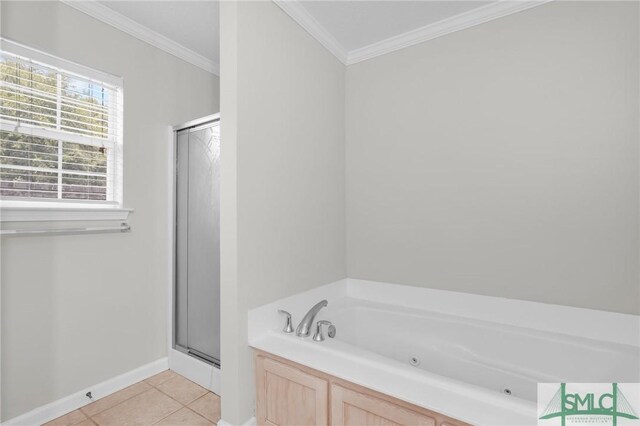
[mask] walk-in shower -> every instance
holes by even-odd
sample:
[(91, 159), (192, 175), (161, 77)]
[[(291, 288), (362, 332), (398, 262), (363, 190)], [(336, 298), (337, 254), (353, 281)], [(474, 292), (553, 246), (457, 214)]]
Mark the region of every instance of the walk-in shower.
[(219, 114), (192, 121), (175, 128), (175, 183), (174, 294), (173, 336), (175, 349), (220, 367), (220, 177), (220, 145)]

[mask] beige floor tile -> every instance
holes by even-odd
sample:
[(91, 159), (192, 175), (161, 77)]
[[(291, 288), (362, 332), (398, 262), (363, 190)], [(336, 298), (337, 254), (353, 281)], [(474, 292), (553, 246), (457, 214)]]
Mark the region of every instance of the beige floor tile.
[(220, 420), (221, 416), (221, 410), (220, 397), (213, 393), (209, 392), (195, 401), (188, 405), (189, 408), (211, 421), (211, 422), (216, 423)]
[(170, 379), (174, 378), (177, 374), (171, 370), (166, 370), (147, 379), (145, 381), (149, 384), (155, 387)]
[(186, 405), (192, 402), (207, 393), (208, 391), (200, 386), (177, 374), (175, 377), (157, 386), (157, 389), (170, 396), (182, 404)]
[(45, 426), (72, 426), (82, 422), (88, 418), (79, 410), (75, 410), (65, 415), (51, 421), (45, 424)]
[(96, 425), (91, 419), (87, 418), (86, 420), (82, 421), (82, 422), (75, 425), (73, 426), (96, 426)]
[(131, 426), (146, 426), (155, 423), (183, 407), (179, 403), (155, 389), (150, 389), (96, 415), (91, 419), (100, 426), (106, 425)]
[(148, 390), (152, 387), (143, 381), (142, 381), (91, 403), (81, 408), (81, 409), (87, 416), (91, 417), (105, 410), (123, 402), (130, 398)]
[(187, 408), (182, 408), (182, 409), (172, 414), (155, 425), (158, 426), (178, 426), (182, 425), (195, 426), (214, 426), (214, 423), (211, 422)]

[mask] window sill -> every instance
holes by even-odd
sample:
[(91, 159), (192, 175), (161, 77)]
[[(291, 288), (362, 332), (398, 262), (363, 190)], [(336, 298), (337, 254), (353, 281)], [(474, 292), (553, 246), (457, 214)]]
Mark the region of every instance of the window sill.
[(36, 221), (40, 222), (55, 221), (126, 221), (130, 212), (134, 209), (129, 209), (113, 207), (80, 207), (76, 206), (52, 207), (12, 206), (8, 206), (0, 205), (0, 222), (31, 222)]

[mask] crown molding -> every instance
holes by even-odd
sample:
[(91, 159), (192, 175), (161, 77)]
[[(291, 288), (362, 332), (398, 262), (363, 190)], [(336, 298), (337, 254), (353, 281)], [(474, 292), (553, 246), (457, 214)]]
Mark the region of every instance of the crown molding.
[[(499, 0), (487, 5), (472, 10), (351, 51), (347, 51), (304, 7), (299, 0), (272, 0), (277, 5), (340, 61), (347, 66), (462, 30), (544, 4), (554, 0)], [(219, 64), (144, 26), (94, 0), (59, 0), (64, 3), (101, 21), (204, 70), (219, 76)]]
[(499, 0), (484, 6), (472, 10), (392, 37), (348, 52), (301, 4), (303, 0), (273, 0), (276, 4), (343, 63), (347, 66), (433, 39), (522, 11), (547, 3), (554, 0)]
[(547, 3), (553, 0), (501, 0), (478, 8), (393, 37), (348, 52), (347, 66), (369, 59), (430, 40), (475, 26)]
[(94, 0), (59, 0), (63, 3), (118, 29), (151, 45), (181, 59), (206, 71), (219, 76), (219, 64), (191, 50), (155, 31), (154, 31)]
[(301, 4), (300, 0), (272, 0), (277, 5), (322, 45), (328, 50), (341, 62), (346, 65), (348, 58), (347, 52), (342, 46)]

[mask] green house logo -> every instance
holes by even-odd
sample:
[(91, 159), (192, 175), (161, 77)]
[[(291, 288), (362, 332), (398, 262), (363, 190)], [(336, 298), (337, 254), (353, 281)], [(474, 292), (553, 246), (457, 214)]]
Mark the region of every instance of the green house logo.
[[(544, 420), (559, 418), (562, 426), (565, 426), (568, 418), (575, 424), (589, 424), (605, 422), (617, 426), (619, 419), (639, 420), (636, 412), (621, 390), (617, 383), (612, 383), (610, 390), (597, 392), (596, 391), (568, 392), (566, 383), (561, 383), (557, 391), (547, 405), (539, 419)], [(581, 384), (581, 390), (586, 386)]]

